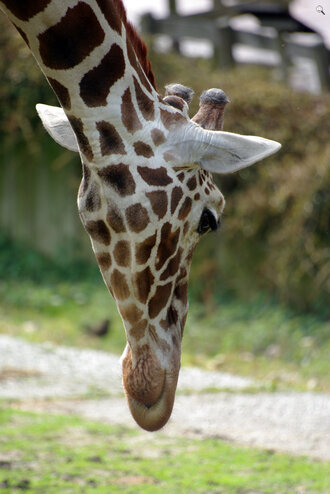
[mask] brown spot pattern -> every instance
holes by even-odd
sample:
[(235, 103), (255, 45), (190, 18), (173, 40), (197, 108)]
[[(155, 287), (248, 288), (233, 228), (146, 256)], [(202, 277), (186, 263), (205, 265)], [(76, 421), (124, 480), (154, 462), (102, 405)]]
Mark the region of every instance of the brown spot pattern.
[[(51, 27), (38, 36), (39, 42), (39, 50), (43, 63), (48, 67), (58, 70), (63, 70), (72, 68), (80, 63), (98, 46), (103, 42), (105, 35), (93, 11), (90, 6), (83, 2), (79, 2), (75, 7), (68, 9), (64, 17), (55, 25)], [(88, 33), (88, 36), (81, 34)]]
[(110, 233), (106, 225), (103, 220), (98, 220), (96, 221), (87, 221), (85, 225), (86, 230), (92, 238), (92, 239), (101, 243), (105, 245), (109, 245), (111, 240)]
[(183, 236), (185, 236), (189, 229), (189, 223), (187, 220), (184, 224), (183, 231)]
[(192, 201), (188, 196), (184, 201), (179, 211), (178, 218), (179, 220), (183, 220), (186, 218), (190, 211), (192, 206)]
[(167, 151), (163, 153), (163, 157), (166, 162), (168, 162), (175, 161), (175, 157), (173, 153), (168, 151)]
[(162, 274), (160, 278), (161, 281), (163, 281), (170, 277), (175, 275), (178, 273), (181, 259), (182, 251), (182, 249), (178, 249), (178, 251), (176, 255), (172, 258), (168, 264), (168, 265)]
[(96, 0), (100, 8), (111, 28), (118, 32), (120, 35), (121, 33), (121, 21), (117, 6), (116, 5), (117, 1), (116, 3), (114, 0)]
[(76, 136), (78, 141), (79, 147), (82, 152), (89, 161), (93, 161), (93, 152), (89, 142), (88, 139), (84, 133), (83, 128), (83, 123), (81, 119), (71, 116), (69, 117), (68, 118), (70, 123)]
[(24, 31), (14, 24), (15, 27), (27, 45), (30, 47), (30, 44), (28, 39), (27, 36)]
[(195, 189), (197, 186), (197, 181), (195, 176), (191, 177), (187, 182), (187, 186), (191, 191)]
[(172, 283), (167, 283), (169, 284), (159, 286), (157, 287), (155, 295), (153, 296), (148, 305), (149, 315), (151, 319), (155, 318), (166, 305), (171, 294), (172, 288)]
[(102, 270), (104, 271), (110, 268), (111, 264), (111, 258), (109, 253), (97, 253), (96, 256), (97, 261), (101, 269)]
[(136, 296), (140, 302), (145, 304), (149, 296), (151, 288), (154, 283), (154, 277), (149, 267), (146, 267), (143, 271), (136, 273), (133, 280)]
[(124, 320), (128, 322), (132, 325), (133, 325), (138, 322), (141, 318), (143, 314), (144, 313), (133, 304), (129, 305), (124, 307), (125, 306), (120, 306), (120, 312)]
[(96, 122), (96, 127), (100, 135), (100, 145), (102, 156), (114, 154), (126, 154), (125, 146), (120, 136), (117, 131), (113, 125), (105, 121)]
[(174, 292), (174, 296), (181, 301), (184, 306), (188, 305), (187, 304), (188, 298), (188, 283), (186, 282), (184, 283), (182, 283), (176, 286)]
[(142, 89), (135, 77), (133, 77), (137, 101), (140, 110), (145, 120), (154, 120), (154, 105), (153, 100), (148, 97)]
[(169, 130), (171, 126), (178, 123), (185, 123), (188, 121), (187, 120), (181, 113), (177, 112), (169, 112), (163, 109), (160, 110), (161, 115), (161, 119), (164, 125)]
[(121, 240), (116, 243), (113, 253), (115, 261), (120, 266), (122, 266), (126, 267), (130, 265), (131, 257), (131, 255), (130, 246), (128, 242), (124, 240)]
[(123, 220), (123, 219), (117, 208), (111, 205), (109, 205), (107, 214), (106, 218), (107, 222), (112, 230), (117, 233), (124, 232), (125, 230), (125, 226)]
[(49, 77), (48, 76), (48, 81), (58, 98), (63, 108), (70, 110), (71, 106), (71, 101), (69, 92), (67, 88), (56, 80)]
[(115, 297), (118, 300), (124, 300), (128, 298), (130, 293), (128, 285), (126, 280), (125, 275), (116, 269), (114, 269), (110, 279), (111, 287)]
[(172, 305), (168, 308), (167, 315), (167, 323), (168, 327), (172, 326), (173, 325), (177, 325), (178, 320), (178, 318), (179, 320), (177, 311)]
[(106, 106), (108, 95), (113, 84), (123, 76), (125, 71), (125, 62), (122, 50), (117, 44), (114, 44), (108, 53), (104, 56), (99, 65), (86, 73), (80, 82), (80, 95), (87, 106), (91, 107)]
[(79, 190), (79, 195), (80, 197), (87, 191), (89, 184), (90, 177), (91, 173), (88, 167), (84, 164), (83, 165), (83, 176)]
[(155, 146), (158, 146), (164, 143), (166, 140), (164, 133), (160, 130), (156, 128), (153, 128), (151, 132), (151, 136)]
[(175, 211), (183, 195), (182, 189), (179, 187), (174, 187), (173, 191), (172, 189), (171, 200), (171, 213), (172, 215)]
[(171, 224), (168, 222), (162, 226), (161, 235), (161, 239), (158, 247), (156, 269), (160, 270), (167, 260), (175, 253), (177, 246), (179, 238), (180, 232), (179, 228), (172, 232)]
[(135, 151), (138, 156), (143, 156), (147, 158), (154, 156), (154, 153), (151, 147), (147, 144), (142, 141), (137, 141), (139, 142), (134, 143), (134, 147)]
[(134, 324), (133, 328), (129, 331), (132, 338), (133, 338), (138, 341), (142, 338), (144, 337), (148, 322), (146, 319), (142, 319), (142, 320), (135, 324)]
[(141, 204), (137, 203), (130, 206), (126, 209), (126, 219), (131, 230), (138, 233), (145, 229), (149, 222), (149, 218), (147, 210)]
[(147, 238), (142, 242), (136, 245), (135, 256), (138, 264), (144, 264), (149, 260), (151, 253), (152, 250), (155, 245), (156, 239), (156, 234), (153, 235)]
[(102, 180), (103, 179), (107, 186), (111, 186), (120, 196), (124, 197), (128, 195), (132, 195), (135, 191), (135, 182), (127, 164), (122, 164), (110, 165), (98, 171), (98, 174)]
[(138, 130), (142, 129), (142, 125), (140, 121), (136, 111), (133, 104), (131, 94), (130, 88), (127, 88), (124, 93), (122, 97), (121, 111), (123, 123), (128, 131), (133, 134)]
[(151, 69), (151, 64), (147, 58), (147, 51), (143, 49), (144, 53), (143, 55), (147, 62), (144, 67), (150, 79), (150, 82), (146, 76), (139, 60), (130, 40), (130, 36), (128, 36), (127, 41), (127, 51), (129, 60), (131, 65), (136, 71), (138, 75), (140, 81), (149, 92), (151, 88), (150, 83), (155, 87), (155, 83), (154, 76)]
[(29, 19), (45, 9), (51, 0), (26, 0), (22, 1), (12, 0), (2, 0), (2, 3), (19, 19), (25, 21), (29, 20)]
[(159, 190), (160, 191), (155, 191), (147, 193), (146, 194), (146, 195), (149, 200), (150, 201), (153, 212), (161, 219), (164, 217), (167, 211), (168, 201), (167, 194), (165, 191)]
[(172, 183), (172, 179), (168, 176), (166, 168), (162, 167), (156, 169), (145, 167), (138, 166), (138, 171), (140, 175), (146, 183), (150, 185), (161, 186), (165, 186)]
[(101, 206), (101, 201), (99, 193), (99, 185), (96, 183), (92, 183), (90, 189), (86, 198), (85, 206), (87, 210), (91, 212), (99, 210)]

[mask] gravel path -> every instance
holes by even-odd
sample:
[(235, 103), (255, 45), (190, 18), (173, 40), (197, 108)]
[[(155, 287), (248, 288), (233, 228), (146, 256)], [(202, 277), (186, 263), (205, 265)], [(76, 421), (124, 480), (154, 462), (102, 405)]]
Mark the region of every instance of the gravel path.
[[(254, 393), (244, 392), (245, 388), (258, 387), (258, 382), (224, 373), (204, 371), (196, 368), (182, 368), (173, 414), (168, 425), (159, 434), (182, 435), (198, 437), (219, 437), (243, 444), (330, 460), (330, 395), (318, 393), (278, 392), (274, 393), (258, 392)], [(0, 398), (17, 400), (13, 406), (23, 409), (75, 414), (109, 423), (133, 427), (137, 427), (128, 411), (122, 391), (119, 357), (100, 351), (61, 347), (50, 344), (31, 344), (16, 338), (0, 335)], [(95, 398), (96, 392), (107, 398)], [(219, 392), (209, 393), (210, 388)]]

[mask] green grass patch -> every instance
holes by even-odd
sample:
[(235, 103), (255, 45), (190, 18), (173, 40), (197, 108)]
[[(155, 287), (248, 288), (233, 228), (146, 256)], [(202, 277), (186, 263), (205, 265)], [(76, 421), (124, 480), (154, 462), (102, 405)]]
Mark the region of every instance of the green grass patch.
[(234, 446), (218, 439), (196, 440), (185, 438), (166, 437), (160, 433), (153, 435), (142, 432), (133, 432), (123, 428), (108, 426), (72, 417), (28, 413), (2, 408), (0, 414), (1, 435), (0, 440), (0, 487), (2, 494), (23, 492), (32, 493), (110, 493), (184, 493), (269, 494), (302, 494), (327, 493), (330, 486), (328, 480), (329, 464), (292, 456)]

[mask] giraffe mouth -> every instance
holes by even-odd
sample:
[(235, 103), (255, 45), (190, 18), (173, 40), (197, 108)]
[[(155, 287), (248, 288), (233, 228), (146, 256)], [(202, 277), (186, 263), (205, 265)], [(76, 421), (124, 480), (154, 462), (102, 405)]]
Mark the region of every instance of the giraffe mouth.
[(134, 367), (132, 360), (133, 355), (130, 348), (122, 360), (123, 374), (123, 383), (129, 408), (134, 419), (140, 427), (148, 431), (155, 431), (161, 429), (168, 421), (171, 415), (174, 403), (180, 367), (181, 353), (181, 345), (182, 327), (183, 321), (178, 321), (170, 309), (168, 312), (168, 321), (169, 327), (176, 328), (176, 333), (180, 333), (177, 339), (179, 341), (178, 346), (174, 346), (167, 354), (167, 362), (163, 360), (164, 356), (160, 356), (159, 350), (152, 350), (147, 346), (141, 347), (140, 352), (136, 351), (134, 355)]
[(126, 396), (129, 408), (134, 419), (140, 427), (147, 431), (152, 432), (161, 429), (168, 421), (171, 415), (174, 403), (178, 374), (169, 379), (165, 371), (163, 386), (159, 398), (153, 403), (144, 403), (137, 400), (128, 394)]

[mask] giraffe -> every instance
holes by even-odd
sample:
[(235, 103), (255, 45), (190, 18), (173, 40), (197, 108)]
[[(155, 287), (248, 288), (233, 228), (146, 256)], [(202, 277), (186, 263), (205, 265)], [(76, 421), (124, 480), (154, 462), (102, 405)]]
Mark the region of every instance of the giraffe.
[(166, 424), (172, 412), (180, 366), (183, 331), (188, 309), (188, 280), (193, 251), (202, 235), (219, 227), (225, 199), (212, 181), (212, 173), (234, 172), (266, 157), (280, 149), (280, 143), (259, 137), (239, 135), (222, 131), (224, 110), (228, 100), (222, 90), (209, 89), (201, 95), (199, 112), (190, 120), (188, 113), (193, 91), (179, 84), (167, 85), (165, 97), (158, 92), (145, 46), (128, 20), (121, 0), (0, 0), (0, 6), (23, 37), (60, 102), (61, 108), (38, 104), (37, 110), (45, 128), (58, 144), (80, 154), (82, 164), (82, 180), (78, 194), (78, 209), (83, 224), (89, 236), (104, 282), (115, 301), (125, 329), (127, 343), (121, 359), (123, 384), (129, 408), (137, 424), (149, 431), (157, 430)]

